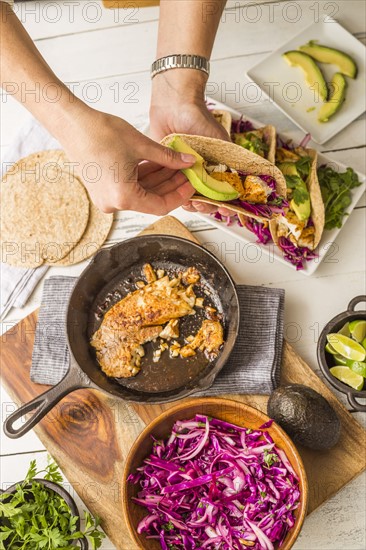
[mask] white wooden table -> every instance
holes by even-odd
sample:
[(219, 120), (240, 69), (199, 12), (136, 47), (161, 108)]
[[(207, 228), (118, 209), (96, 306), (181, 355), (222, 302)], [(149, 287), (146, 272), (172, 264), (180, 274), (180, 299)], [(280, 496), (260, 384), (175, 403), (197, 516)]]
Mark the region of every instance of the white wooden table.
[[(99, 2), (86, 0), (55, 0), (51, 2), (39, 1), (17, 4), (16, 10), (45, 58), (64, 81), (73, 82), (76, 93), (97, 108), (120, 116), (139, 127), (146, 123), (150, 90), (149, 67), (154, 57), (158, 16), (158, 8), (104, 10)], [(344, 310), (352, 297), (365, 293), (365, 197), (363, 197), (337, 241), (339, 248), (336, 258), (325, 260), (312, 278), (308, 278), (278, 263), (269, 264), (265, 255), (255, 262), (236, 261), (234, 240), (220, 230), (210, 227), (193, 214), (178, 211), (173, 214), (187, 223), (203, 243), (215, 243), (225, 252), (223, 259), (238, 283), (272, 285), (286, 289), (285, 335), (301, 356), (318, 372), (316, 357), (316, 337), (318, 329), (339, 312)], [(285, 2), (281, 0), (255, 3), (229, 0), (223, 16), (212, 58), (212, 70), (208, 88), (209, 95), (257, 119), (273, 123), (280, 132), (286, 131), (298, 140), (302, 133), (277, 109), (264, 98), (254, 101), (246, 86), (245, 71), (322, 14), (332, 15), (359, 39), (365, 43), (365, 1), (359, 0)], [(296, 550), (359, 550), (366, 547), (366, 505), (365, 476), (360, 476), (309, 517), (295, 546)], [(33, 432), (18, 440), (8, 440), (1, 431), (1, 485), (22, 479), (32, 458), (37, 458), (41, 465), (46, 459), (46, 451)], [(331, 157), (360, 171), (365, 172), (365, 114), (320, 149)], [(1, 153), (13, 141), (18, 130), (28, 119), (28, 112), (13, 99), (1, 97)], [(112, 238), (117, 234), (132, 236), (155, 218), (129, 212), (119, 215)], [(39, 306), (41, 284), (24, 310), (12, 310), (3, 325), (2, 332)], [(14, 406), (3, 389), (1, 399), (1, 423)], [(79, 264), (67, 272), (77, 275), (84, 266)], [(47, 277), (64, 271), (51, 268)], [(111, 542), (105, 541), (103, 549), (113, 549)], [(364, 422), (362, 415), (357, 413), (357, 419)], [(360, 453), (366, 452), (360, 441)]]

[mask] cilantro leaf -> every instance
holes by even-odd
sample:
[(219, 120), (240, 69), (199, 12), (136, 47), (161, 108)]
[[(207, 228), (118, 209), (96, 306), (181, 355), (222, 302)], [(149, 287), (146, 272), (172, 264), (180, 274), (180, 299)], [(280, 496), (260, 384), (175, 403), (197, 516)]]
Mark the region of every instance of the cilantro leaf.
[(319, 167), (317, 173), (325, 209), (325, 229), (332, 229), (336, 227), (341, 228), (344, 216), (349, 215), (346, 211), (352, 201), (352, 197), (351, 190), (361, 184), (356, 174), (352, 168), (348, 167), (346, 172), (337, 172), (330, 166), (324, 166)]
[(292, 190), (292, 197), (295, 203), (299, 205), (309, 200), (310, 196), (305, 183), (299, 176), (295, 175), (286, 175), (285, 178), (287, 187)]

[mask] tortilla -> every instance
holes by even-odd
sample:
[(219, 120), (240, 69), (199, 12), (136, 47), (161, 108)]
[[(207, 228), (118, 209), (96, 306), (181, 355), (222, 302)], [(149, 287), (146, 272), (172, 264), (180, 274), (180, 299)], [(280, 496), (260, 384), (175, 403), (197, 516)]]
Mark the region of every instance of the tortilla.
[(106, 240), (113, 224), (113, 214), (107, 214), (100, 211), (90, 200), (90, 211), (89, 220), (85, 231), (81, 239), (71, 251), (65, 257), (58, 261), (54, 262), (49, 265), (64, 266), (70, 266), (81, 262), (94, 255), (101, 247)]
[[(236, 144), (213, 138), (182, 134), (170, 134), (160, 142), (167, 147), (176, 135), (178, 135), (191, 147), (206, 160), (215, 164), (226, 164), (228, 167), (254, 175), (267, 175), (273, 177), (276, 182), (276, 191), (279, 196), (286, 197), (287, 188), (285, 178), (280, 170), (274, 164), (254, 153)], [(260, 221), (263, 219), (248, 212), (242, 207), (233, 205), (228, 202), (213, 200), (197, 194), (190, 199), (199, 202), (217, 205), (218, 208), (223, 207), (236, 213), (243, 213), (248, 216)]]
[(64, 258), (81, 238), (86, 228), (89, 217), (89, 200), (85, 189), (81, 181), (72, 175), (63, 151), (51, 150), (33, 154), (15, 163), (8, 171), (2, 179), (0, 199), (2, 212), (1, 223), (1, 260), (13, 266), (28, 268), (35, 268), (46, 262), (53, 262)]
[[(323, 233), (325, 221), (325, 210), (320, 187), (317, 175), (317, 151), (312, 149), (303, 149), (312, 160), (310, 171), (307, 183), (311, 204), (311, 218), (313, 222), (315, 230), (314, 237), (314, 245), (313, 250), (317, 247), (321, 239)], [(274, 242), (278, 247), (277, 224), (276, 220), (274, 224), (270, 224), (270, 230)]]
[(259, 133), (263, 138), (268, 147), (268, 149), (265, 159), (274, 164), (275, 163), (276, 145), (276, 130), (274, 126), (270, 125), (267, 125), (262, 127), (257, 128), (244, 132), (232, 132), (238, 136), (247, 134), (252, 132), (255, 133)]
[(215, 109), (211, 111), (211, 112), (214, 117), (219, 124), (226, 130), (229, 136), (231, 135), (231, 131), (232, 117), (230, 113), (230, 112), (223, 110)]

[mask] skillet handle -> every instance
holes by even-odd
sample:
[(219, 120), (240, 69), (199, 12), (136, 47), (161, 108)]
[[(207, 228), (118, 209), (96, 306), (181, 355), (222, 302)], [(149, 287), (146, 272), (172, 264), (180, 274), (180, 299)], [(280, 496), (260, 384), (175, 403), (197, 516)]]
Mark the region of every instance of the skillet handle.
[[(15, 439), (24, 435), (36, 425), (64, 396), (77, 389), (90, 387), (92, 383), (81, 370), (74, 359), (71, 357), (70, 367), (67, 373), (61, 381), (56, 385), (42, 394), (20, 407), (5, 420), (3, 428), (6, 435), (10, 438)], [(15, 423), (24, 416), (33, 411), (33, 415), (18, 427), (14, 427)]]

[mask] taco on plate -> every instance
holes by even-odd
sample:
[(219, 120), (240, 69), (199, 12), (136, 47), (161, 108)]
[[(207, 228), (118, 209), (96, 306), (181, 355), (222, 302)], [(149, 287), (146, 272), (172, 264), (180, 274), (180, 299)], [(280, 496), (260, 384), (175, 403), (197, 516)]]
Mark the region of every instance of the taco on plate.
[(212, 113), (215, 118), (225, 129), (231, 137), (232, 142), (260, 156), (273, 163), (275, 162), (276, 140), (276, 132), (275, 127), (271, 125), (255, 128), (253, 124), (249, 121), (244, 119), (243, 117), (238, 120), (233, 120), (230, 112), (222, 110), (213, 110)]
[(315, 150), (302, 147), (291, 149), (284, 147), (279, 147), (276, 151), (276, 164), (286, 178), (287, 190), (287, 198), (289, 202), (289, 207), (286, 213), (280, 215), (270, 227), (273, 240), (282, 251), (286, 259), (297, 266), (301, 266), (303, 260), (314, 258), (313, 252), (319, 243), (323, 232), (325, 220), (324, 205), (317, 176), (317, 154)]

